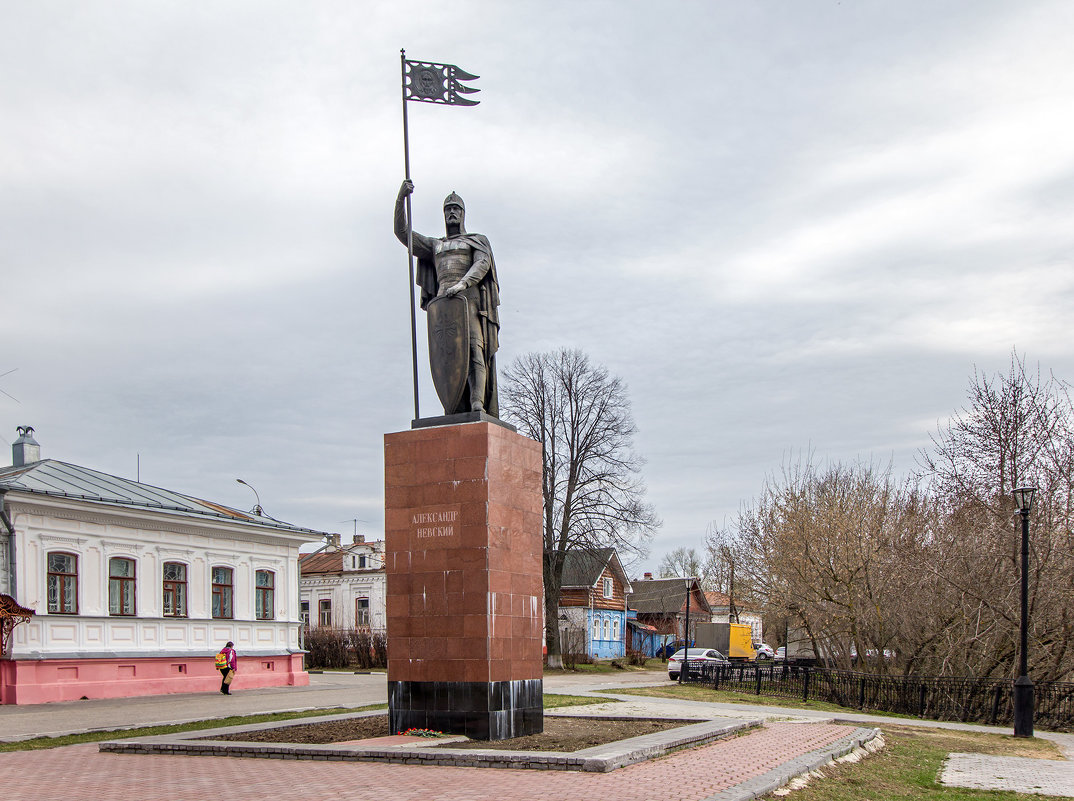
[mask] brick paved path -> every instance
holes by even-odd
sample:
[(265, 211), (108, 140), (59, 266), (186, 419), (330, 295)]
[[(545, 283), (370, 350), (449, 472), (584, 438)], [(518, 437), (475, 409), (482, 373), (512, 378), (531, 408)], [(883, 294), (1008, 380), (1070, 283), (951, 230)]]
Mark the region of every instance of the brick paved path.
[(854, 727), (825, 723), (794, 724), (772, 723), (753, 733), (626, 767), (608, 774), (449, 767), (434, 767), (222, 757), (139, 756), (99, 753), (95, 743), (41, 751), (0, 753), (0, 795), (7, 801), (132, 801), (201, 801), (219, 796), (234, 801), (300, 797), (305, 801), (326, 801), (334, 799), (412, 801), (572, 801), (584, 797), (624, 801), (662, 799), (697, 801), (773, 769), (795, 757), (830, 744), (854, 731)]

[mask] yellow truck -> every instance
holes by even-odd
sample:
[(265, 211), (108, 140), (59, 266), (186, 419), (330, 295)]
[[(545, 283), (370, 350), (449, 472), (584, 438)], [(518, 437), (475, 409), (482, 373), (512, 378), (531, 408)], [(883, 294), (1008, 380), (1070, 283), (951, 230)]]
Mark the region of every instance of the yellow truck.
[(731, 661), (753, 661), (757, 654), (752, 645), (752, 629), (750, 625), (730, 623), (698, 623), (695, 628), (695, 645), (700, 648), (713, 648), (719, 651)]

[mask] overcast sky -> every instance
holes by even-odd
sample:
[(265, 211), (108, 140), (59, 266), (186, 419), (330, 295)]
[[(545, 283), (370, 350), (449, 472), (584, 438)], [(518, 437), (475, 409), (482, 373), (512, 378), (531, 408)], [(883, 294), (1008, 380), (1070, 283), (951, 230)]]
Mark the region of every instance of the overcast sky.
[[(0, 2), (0, 244), (3, 263), (0, 374), (0, 435), (10, 444), (17, 425), (33, 425), (44, 456), (135, 478), (167, 488), (247, 509), (255, 500), (237, 476), (256, 486), (267, 514), (314, 529), (383, 536), (383, 433), (408, 429), (412, 415), (407, 259), (391, 230), (392, 205), (403, 170), (398, 56), (453, 63), (480, 76), (477, 108), (410, 105), (416, 230), (440, 235), (442, 199), (453, 189), (467, 200), (467, 228), (491, 237), (502, 287), (500, 365), (527, 351), (579, 347), (629, 386), (650, 500), (664, 521), (643, 571), (673, 547), (700, 546), (708, 523), (729, 519), (787, 459), (811, 450), (819, 460), (877, 459), (905, 473), (935, 427), (963, 403), (972, 371), (1005, 371), (1012, 347), (1066, 379), (1074, 378), (1069, 318), (1074, 308), (1074, 6), (1069, 2), (785, 0), (781, 2), (266, 2)], [(422, 413), (440, 414), (422, 352)]]

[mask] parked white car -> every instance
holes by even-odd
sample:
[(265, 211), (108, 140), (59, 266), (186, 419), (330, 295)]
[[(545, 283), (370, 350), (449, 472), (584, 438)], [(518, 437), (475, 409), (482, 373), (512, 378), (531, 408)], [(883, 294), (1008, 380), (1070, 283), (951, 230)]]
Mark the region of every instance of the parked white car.
[[(716, 662), (730, 664), (723, 654), (714, 649), (689, 648), (689, 662)], [(681, 665), (686, 655), (687, 649), (679, 649), (669, 659), (667, 664), (669, 679), (678, 680), (681, 669)]]
[(764, 643), (760, 643), (753, 646), (756, 652), (756, 661), (762, 661), (776, 658), (776, 652), (770, 646)]

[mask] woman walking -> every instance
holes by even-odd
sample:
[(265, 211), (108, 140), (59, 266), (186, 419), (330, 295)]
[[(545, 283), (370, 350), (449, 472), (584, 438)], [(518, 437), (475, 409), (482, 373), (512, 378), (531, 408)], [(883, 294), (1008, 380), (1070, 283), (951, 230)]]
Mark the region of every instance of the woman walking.
[(220, 692), (223, 694), (230, 694), (230, 687), (237, 669), (237, 655), (234, 649), (234, 643), (229, 641), (218, 655), (217, 660), (217, 667), (221, 671), (222, 677)]

